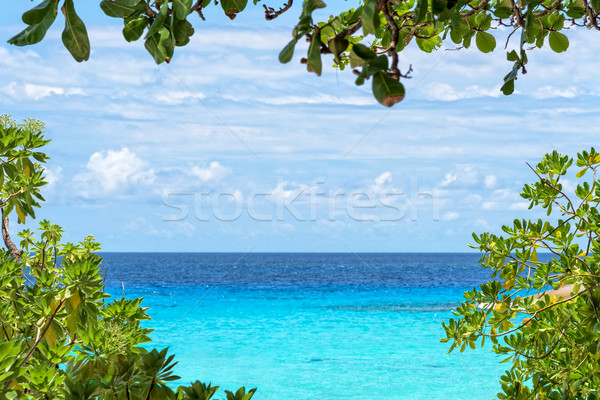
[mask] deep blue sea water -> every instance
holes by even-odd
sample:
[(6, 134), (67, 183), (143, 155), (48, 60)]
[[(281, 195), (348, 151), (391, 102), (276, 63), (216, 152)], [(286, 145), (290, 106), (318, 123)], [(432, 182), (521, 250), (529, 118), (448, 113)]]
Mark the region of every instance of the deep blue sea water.
[(231, 390), (240, 386), (257, 387), (256, 400), (361, 399), (491, 399), (499, 391), (498, 378), (505, 368), (488, 348), (447, 355), (448, 345), (438, 342), (445, 335), (440, 323), (452, 317), (451, 310), (461, 301), (463, 292), (486, 281), (490, 272), (477, 264), (480, 254), (393, 254), (203, 253), (102, 253), (107, 271), (107, 292), (120, 297), (124, 286), (125, 297), (143, 297), (152, 319), (144, 325), (154, 329), (152, 337), (157, 348), (169, 347), (179, 361), (176, 371), (183, 385), (197, 379)]

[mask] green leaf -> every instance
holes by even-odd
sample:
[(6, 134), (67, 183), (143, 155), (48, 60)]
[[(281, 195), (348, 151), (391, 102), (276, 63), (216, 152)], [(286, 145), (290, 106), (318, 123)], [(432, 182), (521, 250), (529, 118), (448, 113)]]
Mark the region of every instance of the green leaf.
[(166, 28), (163, 27), (156, 33), (146, 39), (145, 43), (145, 47), (147, 50), (153, 57), (156, 63), (160, 64), (165, 61), (168, 63), (173, 55), (174, 44), (169, 32)]
[(490, 33), (479, 31), (476, 35), (476, 43), (477, 47), (481, 52), (486, 53), (492, 52), (496, 46), (496, 41), (493, 35), (489, 34)]
[(428, 11), (428, 8), (429, 0), (417, 0), (417, 4), (414, 13), (413, 20), (415, 24), (419, 23), (425, 19)]
[(146, 3), (140, 0), (103, 0), (100, 4), (101, 9), (103, 10), (105, 14), (111, 17), (122, 18), (127, 17), (140, 10), (146, 9)]
[(514, 50), (510, 51), (512, 52), (507, 52), (507, 60), (510, 61), (516, 62), (519, 61), (519, 57), (516, 51)]
[(227, 16), (231, 19), (235, 18), (239, 12), (243, 11), (247, 4), (247, 0), (221, 0), (221, 5)]
[(329, 46), (328, 46), (333, 55), (336, 62), (340, 62), (340, 55), (347, 49), (349, 45), (349, 41), (347, 39), (343, 38), (333, 37), (329, 42)]
[(54, 13), (56, 13), (57, 6), (58, 4), (58, 0), (46, 0), (41, 3), (35, 7), (24, 13), (22, 17), (23, 22), (29, 25), (35, 25), (41, 23), (48, 13), (54, 10)]
[(168, 10), (168, 2), (165, 2), (161, 8), (159, 12), (155, 17), (144, 39), (146, 39), (152, 36), (160, 30), (163, 26), (163, 24), (167, 16)]
[(190, 22), (186, 20), (178, 20), (176, 19), (173, 24), (173, 28), (172, 33), (175, 40), (175, 46), (183, 46), (189, 43), (190, 37), (194, 34), (195, 30)]
[(379, 11), (377, 8), (377, 0), (367, 0), (365, 3), (361, 19), (363, 30), (365, 36), (369, 34), (375, 34), (377, 30), (379, 23)]
[(369, 77), (380, 71), (386, 72), (389, 66), (388, 63), (388, 59), (386, 55), (381, 55), (373, 59), (370, 59), (366, 61), (365, 69), (365, 73), (367, 77)]
[(193, 3), (193, 0), (173, 0), (173, 12), (176, 18), (180, 20), (185, 20), (186, 18), (190, 13), (191, 8)]
[(52, 2), (52, 6), (46, 14), (40, 23), (28, 27), (8, 40), (8, 43), (18, 46), (22, 46), (34, 44), (40, 42), (44, 37), (47, 31), (56, 18), (57, 12), (58, 0)]
[(74, 7), (73, 0), (65, 0), (63, 7), (61, 9), (65, 17), (65, 28), (62, 35), (62, 40), (65, 46), (77, 62), (86, 61), (89, 59), (90, 51), (90, 44), (86, 28), (83, 22), (76, 13)]
[(387, 107), (390, 107), (399, 102), (404, 98), (405, 94), (404, 86), (398, 81), (390, 77), (383, 71), (379, 71), (373, 75), (372, 89), (374, 96), (378, 102)]
[(550, 32), (548, 41), (550, 46), (553, 51), (559, 53), (563, 52), (567, 50), (569, 46), (569, 41), (566, 35), (562, 34), (563, 33), (552, 31), (554, 32)]
[(352, 49), (356, 55), (360, 57), (361, 59), (366, 60), (372, 59), (377, 57), (376, 53), (373, 51), (368, 47), (362, 44), (359, 43), (352, 45)]
[(321, 41), (319, 32), (314, 32), (312, 36), (308, 51), (307, 66), (308, 72), (313, 72), (320, 76), (322, 71), (322, 65), (320, 49)]
[(279, 55), (278, 59), (279, 59), (280, 63), (288, 63), (292, 59), (295, 47), (297, 43), (297, 39), (292, 39), (282, 50)]
[(513, 15), (512, 14), (512, 3), (508, 0), (502, 0), (502, 2), (497, 6), (493, 12), (493, 13), (495, 17), (503, 19), (508, 18)]
[(423, 39), (417, 38), (416, 41), (417, 44), (420, 49), (425, 52), (430, 53), (435, 49), (441, 45), (442, 41), (440, 37), (438, 36), (434, 36), (434, 37), (427, 39)]
[(312, 12), (316, 9), (323, 8), (327, 5), (321, 0), (305, 0), (303, 4), (303, 11), (300, 18), (301, 20), (304, 18), (311, 18)]
[(142, 35), (144, 30), (148, 24), (148, 19), (145, 17), (139, 19), (133, 20), (127, 23), (123, 29), (123, 35), (125, 39), (129, 42), (135, 41), (139, 39)]
[(582, 18), (585, 14), (585, 4), (583, 0), (576, 0), (573, 5), (569, 8), (566, 14), (571, 18), (576, 18), (574, 19)]
[(514, 80), (512, 79), (507, 81), (506, 81), (501, 88), (502, 93), (505, 95), (509, 95), (513, 93), (514, 91)]

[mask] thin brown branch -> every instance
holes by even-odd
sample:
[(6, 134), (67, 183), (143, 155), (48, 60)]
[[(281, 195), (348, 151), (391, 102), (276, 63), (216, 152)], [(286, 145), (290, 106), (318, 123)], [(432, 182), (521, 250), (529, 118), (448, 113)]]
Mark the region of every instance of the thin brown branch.
[(263, 4), (263, 8), (265, 9), (265, 16), (266, 20), (272, 20), (276, 18), (290, 9), (293, 3), (293, 0), (289, 0), (278, 10), (276, 10)]
[(9, 233), (9, 217), (4, 215), (4, 208), (1, 209), (2, 225), (2, 237), (5, 245), (10, 252), (12, 257), (19, 262), (21, 261), (21, 255), (23, 254), (23, 250), (18, 249), (11, 239)]
[(399, 59), (396, 51), (396, 47), (398, 43), (399, 37), (399, 29), (397, 25), (389, 11), (388, 6), (388, 2), (384, 0), (380, 0), (376, 3), (378, 8), (382, 13), (391, 30), (391, 41), (388, 50), (387, 49), (388, 54), (392, 59), (389, 76), (399, 81), (401, 75), (398, 66)]
[[(35, 350), (38, 346), (41, 340), (49, 328), (59, 310), (61, 309), (65, 302), (67, 298), (63, 298), (59, 303), (48, 321), (44, 327), (43, 330), (39, 329), (38, 330), (36, 335), (36, 339), (33, 345), (26, 355), (22, 362), (18, 365), (21, 367), (26, 364), (33, 354)], [(8, 389), (10, 382), (7, 382), (4, 388)]]

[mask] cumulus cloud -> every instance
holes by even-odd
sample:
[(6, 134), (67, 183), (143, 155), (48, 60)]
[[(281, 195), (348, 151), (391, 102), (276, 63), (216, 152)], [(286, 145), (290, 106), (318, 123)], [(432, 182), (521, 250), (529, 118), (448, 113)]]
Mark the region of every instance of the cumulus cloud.
[(475, 166), (463, 164), (455, 165), (453, 170), (445, 174), (443, 180), (439, 183), (440, 188), (455, 189), (461, 189), (480, 188), (484, 187), (491, 190), (497, 186), (497, 177), (491, 174), (485, 175)]
[(148, 185), (153, 183), (155, 179), (155, 171), (149, 167), (148, 163), (141, 159), (133, 152), (124, 146), (121, 150), (112, 150), (96, 152), (91, 155), (84, 171), (78, 174), (74, 178), (74, 182), (80, 189), (80, 193), (85, 197), (103, 194), (124, 194), (133, 187), (141, 185)]
[(497, 183), (497, 177), (493, 175), (486, 175), (484, 178), (484, 186), (489, 189), (491, 189), (495, 187)]
[(458, 219), (460, 216), (461, 215), (457, 212), (453, 211), (447, 211), (449, 212), (445, 212), (442, 217), (442, 220), (449, 221)]
[(481, 175), (477, 169), (473, 166), (469, 165), (457, 165), (453, 171), (447, 173), (440, 184), (441, 187), (451, 187), (458, 188), (471, 187), (476, 186), (480, 184), (482, 179)]
[(449, 101), (453, 101), (463, 99), (468, 99), (486, 97), (500, 97), (501, 93), (499, 86), (489, 89), (476, 85), (470, 86), (462, 90), (457, 90), (449, 84), (437, 82), (432, 82), (424, 86), (424, 87), (421, 91), (421, 97), (425, 97), (430, 100)]
[(206, 97), (204, 94), (196, 92), (186, 91), (168, 91), (166, 92), (161, 92), (154, 95), (154, 99), (158, 102), (163, 104), (172, 105), (178, 105), (183, 103), (189, 100), (202, 99)]
[(222, 179), (229, 173), (229, 169), (218, 162), (213, 160), (209, 165), (205, 166), (194, 166), (191, 171), (194, 176), (199, 179), (201, 183), (211, 182), (218, 181)]
[(518, 193), (514, 192), (506, 188), (498, 189), (492, 192), (488, 199), (482, 203), (482, 209), (487, 210), (523, 210), (528, 208), (529, 204), (520, 197)]
[(568, 98), (573, 98), (583, 93), (581, 90), (574, 86), (570, 86), (562, 89), (551, 86), (543, 86), (533, 93), (533, 97), (540, 99), (557, 98), (557, 97)]
[(21, 99), (32, 99), (36, 101), (55, 95), (62, 96), (85, 95), (85, 93), (83, 89), (79, 87), (64, 88), (59, 86), (39, 85), (29, 83), (23, 84), (19, 84), (13, 80), (12, 82), (2, 88), (3, 92), (12, 98)]
[[(262, 97), (251, 100), (270, 105), (284, 105), (307, 104), (319, 104), (342, 105), (349, 105), (360, 106), (373, 105), (375, 104), (375, 100), (367, 96), (363, 97), (353, 96), (338, 97), (325, 94), (314, 94), (316, 95), (304, 96), (290, 96), (268, 97), (270, 98)], [(238, 97), (231, 97), (232, 100), (243, 100)]]

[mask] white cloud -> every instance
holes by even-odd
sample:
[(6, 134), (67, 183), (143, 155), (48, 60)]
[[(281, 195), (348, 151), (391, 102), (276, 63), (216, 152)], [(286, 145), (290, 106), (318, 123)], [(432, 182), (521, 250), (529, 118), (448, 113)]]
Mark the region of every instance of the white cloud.
[(390, 171), (385, 171), (375, 179), (375, 183), (379, 188), (387, 183), (391, 183), (392, 179), (392, 175)]
[(482, 210), (522, 210), (527, 209), (529, 204), (523, 201), (523, 200), (518, 193), (514, 192), (506, 188), (498, 189), (492, 192), (487, 200), (482, 203)]
[(460, 216), (461, 215), (457, 212), (453, 211), (447, 211), (449, 212), (445, 212), (442, 217), (442, 220), (449, 221), (458, 219)]
[(90, 157), (85, 170), (74, 177), (74, 181), (80, 188), (80, 193), (85, 197), (102, 194), (123, 194), (130, 188), (135, 186), (152, 184), (155, 179), (155, 171), (149, 167), (148, 163), (139, 158), (138, 156), (124, 146), (121, 150), (111, 150), (93, 153)]
[(172, 105), (178, 105), (183, 103), (189, 100), (200, 99), (204, 99), (206, 96), (203, 94), (198, 92), (184, 91), (169, 91), (165, 92), (161, 92), (154, 95), (154, 99), (158, 102), (163, 104)]
[(475, 220), (473, 224), (476, 228), (483, 229), (489, 229), (489, 226), (488, 221), (482, 218), (479, 218)]
[[(252, 100), (266, 104), (273, 105), (284, 105), (307, 104), (319, 104), (342, 105), (351, 105), (360, 106), (375, 105), (376, 103), (373, 98), (365, 96), (366, 97), (350, 96), (338, 97), (322, 93), (308, 96), (286, 96), (270, 97), (268, 98), (264, 97), (253, 99)], [(243, 100), (239, 97), (225, 96), (235, 100)]]
[(533, 97), (540, 99), (544, 99), (560, 97), (567, 98), (573, 98), (581, 94), (582, 94), (582, 90), (574, 86), (570, 86), (566, 88), (562, 89), (547, 85), (540, 88), (535, 92), (533, 93)]
[(11, 80), (9, 84), (1, 88), (2, 91), (9, 96), (16, 99), (32, 99), (36, 101), (52, 96), (52, 95), (61, 96), (86, 95), (85, 91), (79, 87), (64, 88), (58, 86), (40, 85), (28, 83), (23, 85)]
[(50, 187), (56, 184), (56, 182), (60, 180), (62, 176), (62, 173), (63, 169), (59, 166), (55, 168), (45, 168), (44, 171), (44, 176), (47, 183), (46, 187)]
[(495, 187), (497, 183), (497, 177), (493, 175), (486, 175), (484, 179), (484, 186), (489, 189), (491, 189)]
[(473, 165), (456, 165), (453, 171), (447, 173), (440, 184), (441, 187), (466, 188), (475, 187), (481, 185), (483, 178), (478, 170)]
[(463, 99), (468, 99), (486, 97), (501, 97), (500, 85), (489, 90), (478, 85), (473, 85), (459, 91), (450, 85), (445, 83), (435, 82), (431, 82), (422, 88), (420, 96), (430, 100), (449, 101), (453, 101)]
[(529, 207), (530, 203), (525, 201), (520, 201), (514, 203), (509, 206), (509, 210), (518, 210), (520, 211), (529, 209)]
[(214, 161), (207, 166), (194, 166), (191, 171), (193, 175), (199, 179), (201, 183), (212, 181), (218, 181), (222, 179), (229, 173), (229, 168), (225, 167), (218, 162)]

